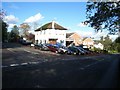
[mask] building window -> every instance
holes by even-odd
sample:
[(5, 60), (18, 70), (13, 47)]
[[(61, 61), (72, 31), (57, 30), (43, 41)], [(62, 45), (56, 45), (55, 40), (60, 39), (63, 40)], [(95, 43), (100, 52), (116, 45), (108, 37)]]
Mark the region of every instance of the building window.
[(45, 31), (44, 29), (44, 33), (45, 35)]
[(40, 40), (40, 44), (42, 44), (42, 40)]
[(46, 45), (46, 41), (45, 39), (45, 43)]
[(37, 39), (35, 43), (38, 44), (38, 40)]
[(41, 36), (43, 33), (43, 31), (41, 31)]
[(64, 44), (64, 40), (60, 40), (61, 45), (63, 42)]

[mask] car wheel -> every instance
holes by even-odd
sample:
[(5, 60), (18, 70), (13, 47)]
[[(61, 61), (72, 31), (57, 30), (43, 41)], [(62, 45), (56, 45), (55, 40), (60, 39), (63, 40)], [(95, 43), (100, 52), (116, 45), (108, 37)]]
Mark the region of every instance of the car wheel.
[(75, 55), (78, 53), (73, 53)]
[(66, 52), (65, 50), (65, 54), (68, 54), (67, 50)]
[(58, 53), (58, 51), (55, 51), (55, 53)]
[(80, 55), (80, 53), (76, 53), (76, 55)]

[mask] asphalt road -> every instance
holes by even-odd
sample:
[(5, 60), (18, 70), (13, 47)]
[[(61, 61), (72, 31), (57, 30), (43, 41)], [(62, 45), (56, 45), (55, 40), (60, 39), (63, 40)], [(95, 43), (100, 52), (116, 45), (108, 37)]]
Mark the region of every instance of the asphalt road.
[(49, 52), (36, 50), (32, 48), (20, 46), (21, 47), (14, 47), (4, 48), (2, 54), (3, 52), (2, 67), (2, 88), (120, 88), (120, 81), (119, 83), (120, 77), (119, 71), (120, 67), (119, 68), (120, 61), (120, 54), (108, 54), (104, 55), (104, 54), (88, 56), (77, 56), (65, 55), (61, 55)]

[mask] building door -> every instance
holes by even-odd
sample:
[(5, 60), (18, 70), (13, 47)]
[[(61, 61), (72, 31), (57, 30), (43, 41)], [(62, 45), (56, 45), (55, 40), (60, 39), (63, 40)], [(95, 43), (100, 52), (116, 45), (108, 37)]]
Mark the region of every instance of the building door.
[(72, 41), (66, 41), (66, 46), (68, 46), (72, 44), (74, 42)]
[(35, 40), (35, 44), (38, 44), (38, 40)]
[(57, 39), (49, 39), (49, 43), (52, 44), (56, 44), (57, 43)]

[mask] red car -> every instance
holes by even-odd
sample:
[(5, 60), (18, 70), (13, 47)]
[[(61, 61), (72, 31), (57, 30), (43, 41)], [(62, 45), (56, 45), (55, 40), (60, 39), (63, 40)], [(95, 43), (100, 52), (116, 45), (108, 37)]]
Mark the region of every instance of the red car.
[(48, 47), (50, 51), (57, 53), (59, 52), (59, 48), (53, 45), (48, 45), (50, 46), (46, 46)]

